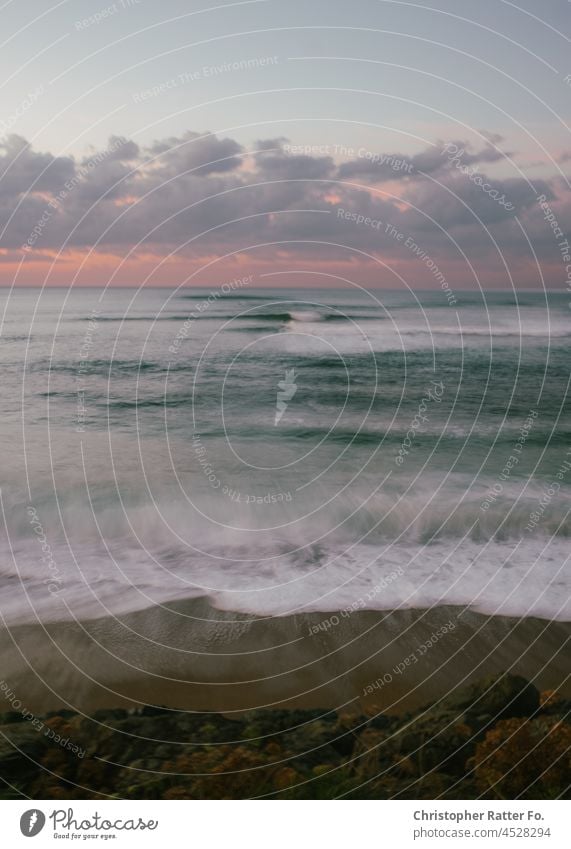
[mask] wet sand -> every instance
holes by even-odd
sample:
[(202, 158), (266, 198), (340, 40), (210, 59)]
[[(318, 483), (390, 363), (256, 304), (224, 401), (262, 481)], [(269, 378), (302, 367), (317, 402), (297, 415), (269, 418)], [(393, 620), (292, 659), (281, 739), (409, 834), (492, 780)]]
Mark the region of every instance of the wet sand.
[[(276, 618), (259, 618), (213, 609), (205, 598), (132, 613), (117, 619), (97, 619), (82, 622), (19, 626), (1, 630), (2, 665), (0, 676), (25, 709), (37, 713), (69, 707), (87, 714), (99, 708), (134, 707), (145, 703), (189, 710), (231, 713), (260, 708), (322, 707), (348, 712), (373, 709), (397, 713), (436, 701), (461, 686), (493, 673), (509, 671), (532, 681), (539, 690), (560, 688), (562, 695), (571, 696), (569, 676), (569, 646), (571, 623), (489, 616), (453, 607), (385, 612), (315, 613)], [(0, 712), (10, 710), (10, 704), (0, 705)]]

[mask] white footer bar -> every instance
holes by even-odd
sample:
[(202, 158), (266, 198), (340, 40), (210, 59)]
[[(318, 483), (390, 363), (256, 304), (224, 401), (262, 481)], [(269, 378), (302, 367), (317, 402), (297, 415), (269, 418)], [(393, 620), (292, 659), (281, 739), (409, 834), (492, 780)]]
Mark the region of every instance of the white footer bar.
[(0, 801), (0, 821), (2, 844), (8, 847), (83, 844), (123, 847), (158, 847), (162, 849), (231, 847), (235, 849), (302, 849), (309, 847), (402, 849), (410, 847), (495, 847), (567, 849), (571, 846), (570, 801), (437, 802), (423, 801), (173, 801), (16, 801)]

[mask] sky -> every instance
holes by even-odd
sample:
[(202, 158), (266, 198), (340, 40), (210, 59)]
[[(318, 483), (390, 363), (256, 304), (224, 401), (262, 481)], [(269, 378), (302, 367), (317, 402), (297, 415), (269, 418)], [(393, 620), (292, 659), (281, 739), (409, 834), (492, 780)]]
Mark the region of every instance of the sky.
[(445, 280), (458, 289), (543, 288), (571, 291), (571, 259), (565, 243), (570, 234), (571, 3), (443, 0), (416, 3), (393, 0), (253, 0), (209, 4), (204, 0), (116, 0), (3, 0), (0, 42), (0, 286), (60, 285), (207, 285), (252, 274), (258, 284), (438, 288)]

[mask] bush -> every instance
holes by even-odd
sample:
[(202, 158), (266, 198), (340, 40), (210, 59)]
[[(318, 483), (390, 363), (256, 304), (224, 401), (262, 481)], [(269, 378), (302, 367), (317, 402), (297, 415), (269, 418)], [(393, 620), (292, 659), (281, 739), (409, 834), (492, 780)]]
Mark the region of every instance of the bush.
[(484, 740), (477, 745), (475, 755), (468, 762), (468, 766), (474, 769), (478, 791), (490, 798), (504, 798), (553, 799), (561, 796), (567, 797), (571, 763), (571, 727), (553, 718), (539, 718), (528, 720), (521, 718), (511, 718), (497, 723), (486, 735)]

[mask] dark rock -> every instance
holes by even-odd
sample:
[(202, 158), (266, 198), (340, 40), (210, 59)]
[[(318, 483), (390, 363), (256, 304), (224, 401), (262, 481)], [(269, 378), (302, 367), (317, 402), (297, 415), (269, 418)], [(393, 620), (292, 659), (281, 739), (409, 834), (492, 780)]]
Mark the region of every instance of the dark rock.
[(144, 717), (154, 717), (163, 715), (173, 712), (169, 708), (162, 706), (157, 706), (145, 705), (140, 711), (140, 715)]
[(59, 717), (66, 719), (69, 719), (77, 715), (77, 711), (65, 709), (50, 711), (45, 714), (45, 718), (48, 719)]
[(125, 719), (129, 716), (127, 710), (123, 709), (101, 709), (94, 712), (93, 719), (99, 722), (105, 723), (111, 721), (116, 721)]
[(384, 773), (394, 765), (397, 748), (384, 732), (373, 729), (367, 729), (360, 734), (353, 751), (353, 758), (352, 769), (360, 781), (373, 779), (378, 777), (380, 773)]
[[(397, 715), (368, 717), (323, 710), (257, 710), (230, 716), (213, 713), (176, 710), (151, 705), (133, 710), (99, 710), (91, 718), (69, 711), (51, 712), (51, 726), (65, 729), (65, 736), (87, 751), (84, 759), (54, 743), (16, 711), (6, 715), (0, 738), (0, 774), (12, 787), (0, 786), (0, 798), (52, 798), (56, 799), (95, 798), (100, 794), (132, 799), (249, 798), (276, 793), (278, 798), (321, 799), (345, 798), (362, 799), (471, 799), (481, 794), (473, 759), (488, 730), (496, 728), (498, 718), (525, 717), (538, 711), (538, 724), (561, 720), (569, 735), (569, 700), (544, 696), (544, 707), (540, 710), (537, 690), (520, 676), (504, 675), (477, 682), (424, 709)], [(520, 759), (519, 745), (514, 753)]]
[(558, 699), (553, 703), (546, 705), (541, 708), (541, 715), (552, 716), (571, 716), (571, 701), (564, 699)]
[(311, 710), (256, 710), (242, 714), (240, 718), (245, 722), (250, 736), (262, 736), (273, 735), (285, 732), (301, 730), (317, 722), (333, 726), (337, 724), (338, 719), (335, 711)]
[(478, 740), (482, 739), (485, 733), (495, 725), (495, 720), (490, 715), (477, 713), (467, 712), (464, 716), (464, 720), (471, 729)]
[(539, 709), (539, 692), (533, 685), (520, 676), (507, 674), (487, 678), (471, 684), (452, 694), (442, 701), (441, 708), (449, 710), (456, 710), (467, 714), (467, 720), (472, 716), (481, 716), (486, 715), (496, 720), (517, 717), (523, 717), (530, 716)]
[(25, 721), (24, 715), (20, 712), (11, 711), (0, 715), (0, 725), (19, 723)]
[(8, 782), (18, 784), (22, 781), (29, 780), (38, 774), (38, 762), (47, 749), (46, 737), (28, 723), (24, 727), (19, 723), (3, 727), (0, 737), (0, 767), (2, 778)]
[(329, 746), (344, 758), (351, 756), (358, 738), (356, 733), (351, 730), (343, 732), (338, 736), (329, 740)]
[(379, 714), (370, 720), (367, 724), (368, 727), (378, 730), (385, 730), (390, 727), (394, 723), (394, 719), (383, 714)]
[(400, 750), (412, 758), (421, 775), (435, 770), (445, 772), (457, 776), (462, 776), (466, 773), (465, 766), (466, 761), (474, 752), (476, 741), (472, 728), (467, 724), (459, 720), (456, 713), (441, 712), (430, 713), (409, 725), (402, 733), (396, 733), (394, 739), (400, 743)]

